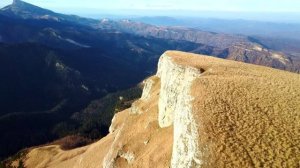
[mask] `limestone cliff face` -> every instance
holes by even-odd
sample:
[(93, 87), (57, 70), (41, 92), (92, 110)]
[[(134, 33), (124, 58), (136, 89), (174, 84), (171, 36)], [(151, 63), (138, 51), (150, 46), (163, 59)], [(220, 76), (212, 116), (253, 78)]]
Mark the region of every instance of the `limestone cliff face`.
[[(192, 67), (178, 64), (172, 60), (172, 58), (166, 53), (161, 56), (159, 62), (157, 75), (144, 81), (144, 90), (141, 99), (134, 102), (130, 110), (130, 115), (139, 115), (145, 112), (140, 105), (148, 101), (151, 97), (151, 90), (153, 93), (153, 87), (155, 83), (154, 79), (160, 80), (160, 91), (158, 101), (158, 123), (161, 128), (169, 127), (174, 124), (173, 146), (171, 164), (172, 167), (200, 167), (202, 161), (200, 160), (201, 151), (198, 150), (199, 146), (198, 143), (199, 135), (197, 131), (197, 122), (194, 117), (192, 111), (192, 102), (193, 98), (190, 93), (191, 87), (194, 80), (201, 75), (201, 71), (199, 69)], [(135, 160), (135, 156), (133, 152), (119, 150), (120, 137), (124, 128), (124, 122), (117, 131), (115, 127), (115, 119), (114, 117), (110, 131), (111, 133), (116, 130), (117, 134), (111, 148), (105, 158), (104, 157), (103, 167), (108, 168), (112, 168), (116, 166), (118, 157), (123, 158), (127, 161), (129, 165)]]
[(26, 155), (25, 167), (102, 167), (106, 168), (143, 167), (179, 168), (212, 167), (299, 167), (300, 155), (300, 131), (300, 75), (274, 69), (205, 56), (173, 51), (168, 51), (162, 55), (159, 62), (157, 74), (144, 81), (144, 90), (141, 98), (133, 103), (131, 108), (116, 114), (112, 121), (109, 135), (91, 145), (68, 151), (62, 151), (56, 146), (49, 146), (33, 149)]
[(192, 102), (193, 98), (190, 94), (192, 83), (195, 79), (201, 75), (201, 71), (195, 68), (178, 64), (175, 63), (170, 56), (166, 53), (161, 56), (158, 66), (158, 70), (157, 75), (161, 80), (161, 85), (158, 108), (159, 108), (159, 117), (158, 119), (160, 127), (167, 127), (174, 124), (174, 137), (172, 157), (172, 167), (199, 167), (201, 163), (200, 156), (201, 152), (197, 151), (198, 147), (198, 141), (199, 135), (197, 131), (197, 123), (194, 118), (192, 111)]

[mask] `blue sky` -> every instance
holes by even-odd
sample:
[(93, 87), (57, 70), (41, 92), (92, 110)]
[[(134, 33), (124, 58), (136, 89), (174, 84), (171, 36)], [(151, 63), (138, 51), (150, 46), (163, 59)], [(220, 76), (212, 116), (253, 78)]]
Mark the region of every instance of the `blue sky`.
[[(72, 9), (76, 8), (87, 9), (104, 9), (108, 10), (127, 9), (157, 10), (191, 10), (214, 11), (233, 11), (256, 12), (300, 12), (300, 0), (83, 0), (24, 0), (24, 1), (55, 10), (56, 9)], [(13, 0), (0, 0), (0, 6), (2, 7), (10, 3)]]
[[(242, 18), (247, 16), (239, 13), (278, 13), (276, 16), (285, 19), (290, 17), (299, 18), (300, 14), (300, 0), (24, 0), (24, 1), (49, 9), (62, 13), (71, 13), (86, 16), (90, 14), (104, 13), (117, 15), (121, 14), (136, 15), (170, 15), (197, 15), (201, 12), (208, 12), (209, 16), (216, 17), (224, 15), (222, 12), (226, 12), (232, 17), (236, 18), (240, 17)], [(257, 19), (267, 17), (271, 19), (276, 15), (260, 14), (254, 17)], [(0, 7), (10, 4), (13, 0), (0, 0)], [(280, 15), (279, 13), (292, 13), (288, 15)], [(296, 15), (293, 13), (299, 13)]]

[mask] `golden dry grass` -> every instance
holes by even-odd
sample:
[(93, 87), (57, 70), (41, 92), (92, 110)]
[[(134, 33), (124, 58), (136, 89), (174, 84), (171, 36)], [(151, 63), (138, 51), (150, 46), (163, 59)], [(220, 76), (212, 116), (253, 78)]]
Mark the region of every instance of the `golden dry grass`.
[(191, 92), (195, 98), (193, 106), (195, 115), (198, 121), (200, 138), (201, 150), (206, 153), (204, 158), (205, 167), (300, 167), (300, 75), (280, 70), (231, 61), (217, 59), (217, 58), (202, 56), (179, 52), (168, 52), (167, 55), (171, 55), (174, 61), (179, 64), (203, 68), (205, 71), (193, 84)]

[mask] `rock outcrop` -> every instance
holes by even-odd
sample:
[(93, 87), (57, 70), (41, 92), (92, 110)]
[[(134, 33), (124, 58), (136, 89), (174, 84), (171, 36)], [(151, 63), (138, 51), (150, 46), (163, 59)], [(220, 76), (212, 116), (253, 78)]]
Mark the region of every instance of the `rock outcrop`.
[(197, 151), (198, 147), (198, 140), (199, 136), (197, 130), (197, 124), (192, 113), (192, 102), (193, 98), (190, 94), (190, 90), (192, 83), (195, 79), (201, 75), (201, 71), (198, 69), (193, 67), (185, 66), (180, 65), (173, 61), (171, 57), (165, 54), (161, 57), (159, 62), (157, 75), (161, 80), (161, 85), (159, 101), (158, 107), (159, 109), (159, 116), (158, 120), (161, 128), (169, 126), (173, 124), (175, 125), (174, 130), (174, 137), (172, 157), (172, 167), (193, 167), (197, 166), (201, 164), (200, 156), (200, 152)]
[(174, 51), (168, 51), (162, 55), (159, 62), (157, 74), (145, 80), (145, 85), (142, 97), (133, 104), (132, 108), (116, 114), (112, 122), (109, 134), (97, 142), (88, 146), (63, 152), (58, 146), (49, 146), (32, 149), (24, 160), (26, 167), (101, 167), (109, 168), (118, 167), (172, 167), (176, 168), (203, 167), (299, 167), (300, 154), (300, 75), (270, 68), (210, 57)]

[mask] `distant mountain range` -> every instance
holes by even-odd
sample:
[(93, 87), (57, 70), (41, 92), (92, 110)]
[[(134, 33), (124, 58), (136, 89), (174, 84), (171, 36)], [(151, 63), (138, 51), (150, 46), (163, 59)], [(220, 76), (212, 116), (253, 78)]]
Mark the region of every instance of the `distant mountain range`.
[(299, 44), (300, 40), (300, 23), (277, 22), (248, 20), (235, 19), (235, 20), (207, 18), (185, 17), (178, 18), (168, 17), (133, 17), (132, 20), (136, 21), (150, 24), (158, 26), (167, 26), (188, 27), (198, 29), (203, 31), (207, 31), (220, 33), (235, 34), (250, 36), (259, 40), (263, 43), (270, 48), (277, 50), (283, 50), (288, 53), (293, 54), (297, 53), (299, 56), (300, 50)]
[(223, 33), (236, 34), (242, 34), (252, 36), (256, 36), (273, 37), (291, 39), (296, 39), (300, 40), (300, 37), (294, 35), (300, 33), (299, 26), (300, 28), (300, 22), (287, 22), (281, 21), (283, 22), (277, 21), (278, 22), (266, 21), (247, 20), (239, 19), (225, 19), (193, 17), (177, 17), (179, 18), (172, 17), (156, 16), (158, 17), (153, 16), (151, 17), (132, 17), (132, 20), (159, 26), (176, 26), (196, 28), (205, 31), (210, 31)]
[[(1, 40), (4, 42), (34, 42), (57, 48), (89, 48), (94, 47), (99, 48), (100, 45), (107, 44), (110, 39), (112, 42), (119, 41), (119, 45), (124, 40), (128, 40), (129, 36), (133, 38), (146, 38), (151, 38), (181, 41), (186, 41), (211, 47), (220, 52), (211, 55), (238, 60), (240, 60), (252, 63), (298, 72), (298, 59), (289, 53), (279, 53), (270, 48), (269, 40), (261, 40), (254, 37), (231, 35), (201, 31), (197, 29), (178, 27), (174, 27), (154, 26), (140, 22), (136, 22), (124, 19), (125, 20), (115, 21), (107, 19), (97, 20), (84, 18), (76, 16), (59, 14), (24, 2), (19, 0), (15, 0), (13, 4), (2, 9), (0, 14), (10, 18), (16, 18), (14, 20), (3, 18), (3, 26), (1, 26), (1, 34)], [(237, 46), (248, 52), (244, 52), (242, 57), (240, 52), (233, 52), (237, 50), (231, 49)], [(261, 55), (267, 59), (260, 58), (260, 60), (250, 58), (254, 55)], [(202, 53), (195, 50), (196, 53)], [(278, 55), (280, 55), (281, 60), (279, 59)], [(19, 36), (14, 32), (18, 32)], [(134, 39), (133, 42), (137, 41)]]
[[(59, 123), (69, 120), (74, 113), (84, 111), (91, 101), (102, 97), (109, 93), (133, 87), (146, 77), (155, 73), (159, 56), (166, 50), (180, 50), (209, 55), (287, 70), (298, 73), (300, 69), (300, 59), (284, 52), (276, 51), (251, 37), (230, 35), (201, 31), (197, 29), (172, 27), (155, 26), (139, 22), (124, 20), (115, 21), (107, 19), (100, 20), (84, 18), (72, 15), (61, 14), (29, 4), (19, 0), (15, 0), (13, 4), (0, 9), (0, 76), (2, 80), (0, 86), (0, 132), (0, 158), (6, 157), (24, 147), (45, 143), (60, 137), (61, 133), (54, 129)], [(64, 135), (73, 133), (70, 125), (66, 125)]]
[[(265, 39), (261, 38), (257, 39), (256, 37), (237, 35), (232, 35), (210, 32), (201, 31), (197, 29), (181, 27), (177, 27), (157, 26), (147, 24), (140, 22), (136, 22), (128, 20), (113, 21), (111, 20), (103, 19), (98, 26), (103, 29), (115, 29), (132, 34), (134, 34), (145, 37), (153, 37), (163, 39), (173, 40), (180, 41), (188, 41), (193, 43), (202, 44), (206, 46), (212, 47), (216, 51), (220, 51), (210, 54), (218, 57), (230, 59), (250, 63), (257, 64), (290, 71), (295, 72), (299, 72), (299, 63), (300, 57), (296, 54), (294, 55), (289, 52), (285, 52), (284, 48), (288, 48), (289, 44), (284, 44), (287, 45), (281, 49), (283, 50), (273, 50), (272, 45), (276, 49), (279, 44), (271, 45), (275, 43), (270, 41), (270, 39), (266, 38)], [(194, 49), (193, 53), (201, 53)], [(291, 47), (295, 44), (291, 44), (290, 47)], [(286, 42), (285, 40), (282, 41)]]

